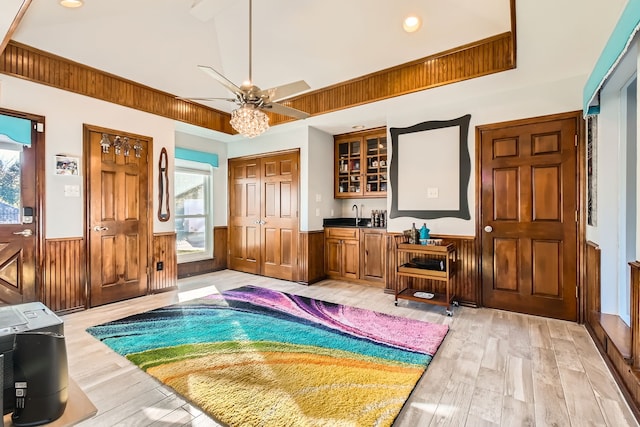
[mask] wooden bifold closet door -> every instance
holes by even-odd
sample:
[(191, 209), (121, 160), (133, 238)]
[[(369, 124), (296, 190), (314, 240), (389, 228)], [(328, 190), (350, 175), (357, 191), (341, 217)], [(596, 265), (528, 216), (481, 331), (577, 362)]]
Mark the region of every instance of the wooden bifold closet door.
[(230, 159), (229, 167), (229, 268), (240, 271), (288, 280), (294, 280), (297, 261), (299, 155), (298, 151), (253, 158)]

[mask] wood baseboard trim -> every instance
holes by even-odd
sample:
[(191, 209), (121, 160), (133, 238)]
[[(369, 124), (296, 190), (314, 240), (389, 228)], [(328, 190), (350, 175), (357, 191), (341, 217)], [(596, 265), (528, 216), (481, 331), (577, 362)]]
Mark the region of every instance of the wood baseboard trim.
[[(640, 409), (628, 388), (629, 386), (621, 374), (617, 371), (616, 366), (609, 355), (606, 347), (606, 343), (604, 344), (599, 341), (597, 332), (589, 323), (585, 323), (585, 327), (596, 347), (600, 353), (609, 371), (613, 377), (637, 421), (640, 420)], [(640, 384), (640, 381), (637, 375), (632, 375), (637, 379), (637, 383)], [(601, 328), (601, 326), (596, 326), (596, 328)], [(631, 372), (631, 368), (629, 366), (629, 372)]]

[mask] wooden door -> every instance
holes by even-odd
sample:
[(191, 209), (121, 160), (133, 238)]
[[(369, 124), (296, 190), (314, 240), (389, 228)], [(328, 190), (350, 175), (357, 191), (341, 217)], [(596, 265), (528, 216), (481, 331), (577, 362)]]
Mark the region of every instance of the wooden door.
[(261, 275), (288, 280), (293, 280), (297, 258), (298, 220), (298, 152), (277, 155), (261, 159), (262, 171), (261, 178), (262, 182), (261, 207)]
[[(88, 270), (90, 286), (90, 307), (139, 296), (146, 295), (148, 289), (149, 241), (151, 222), (149, 167), (148, 158), (151, 154), (152, 146), (150, 138), (123, 134), (117, 131), (98, 128), (85, 125), (84, 149), (87, 168), (87, 181), (86, 185), (87, 207)], [(130, 145), (140, 144), (140, 157), (136, 156), (134, 148), (117, 150), (114, 146), (108, 147), (108, 152), (104, 152), (101, 144), (105, 135), (113, 143), (119, 137), (124, 146), (126, 136)]]
[(577, 150), (576, 146), (579, 116), (572, 114), (479, 128), (481, 156), (481, 212), (482, 278), (483, 302), (485, 306), (554, 318), (576, 320), (577, 312), (576, 288), (577, 284)]
[(288, 280), (294, 280), (297, 263), (299, 152), (293, 152), (271, 155), (259, 158), (233, 159), (229, 163), (229, 268), (240, 271)]
[(261, 163), (260, 159), (242, 159), (230, 161), (229, 166), (229, 245), (229, 268), (235, 270), (256, 274), (261, 274), (261, 245), (260, 240), (261, 202), (261, 187), (260, 183)]
[(0, 303), (14, 304), (39, 300), (39, 288), (38, 251), (42, 218), (39, 201), (41, 197), (38, 182), (42, 180), (38, 172), (43, 170), (41, 154), (44, 149), (43, 128), (44, 118), (6, 110), (0, 110), (0, 177)]

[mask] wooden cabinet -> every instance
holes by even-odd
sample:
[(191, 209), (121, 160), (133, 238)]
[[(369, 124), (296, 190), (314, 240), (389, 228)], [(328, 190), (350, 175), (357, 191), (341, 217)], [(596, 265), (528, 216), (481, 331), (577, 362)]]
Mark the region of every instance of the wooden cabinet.
[(386, 230), (380, 229), (333, 227), (326, 227), (325, 232), (325, 272), (330, 278), (345, 279), (373, 284), (380, 284), (384, 287)]
[(327, 274), (331, 277), (357, 279), (359, 275), (359, 250), (360, 250), (358, 229), (354, 228), (325, 228), (325, 255), (325, 269)]
[(387, 195), (388, 176), (387, 135), (385, 127), (360, 132), (338, 135), (334, 137), (335, 145), (335, 179), (334, 190), (335, 198), (383, 198)]
[(360, 278), (367, 281), (384, 283), (385, 274), (386, 244), (386, 231), (379, 229), (360, 229)]
[[(396, 306), (399, 299), (403, 299), (445, 306), (447, 315), (452, 316), (451, 304), (457, 305), (453, 291), (452, 280), (456, 273), (457, 261), (456, 247), (454, 243), (443, 245), (420, 245), (405, 243), (398, 243), (396, 249), (397, 263), (397, 276), (403, 276), (415, 279), (423, 279), (444, 282), (444, 292), (428, 292), (414, 284), (401, 288), (396, 285), (395, 302)], [(438, 264), (439, 268), (424, 267), (433, 263)]]

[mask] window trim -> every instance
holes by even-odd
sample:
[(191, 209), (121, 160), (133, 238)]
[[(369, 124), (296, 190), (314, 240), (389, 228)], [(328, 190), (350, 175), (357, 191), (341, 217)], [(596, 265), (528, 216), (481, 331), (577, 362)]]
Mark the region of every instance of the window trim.
[[(213, 201), (213, 172), (214, 168), (208, 163), (203, 163), (189, 160), (177, 159), (176, 157), (174, 165), (174, 183), (177, 183), (176, 174), (181, 173), (190, 173), (208, 177), (205, 190), (206, 199), (205, 203), (207, 210), (205, 217), (205, 253), (187, 254), (180, 255), (176, 249), (178, 264), (213, 259), (214, 248), (213, 235), (213, 212), (214, 208)], [(179, 215), (176, 207), (177, 197), (176, 193), (174, 197), (175, 225), (177, 237), (177, 222), (185, 217), (185, 215)], [(176, 246), (178, 241), (176, 238)]]

